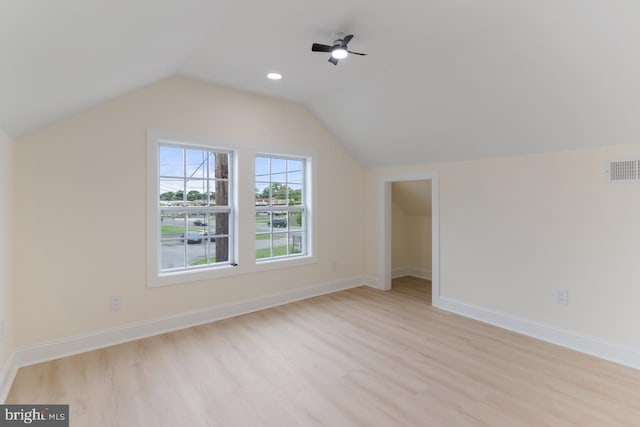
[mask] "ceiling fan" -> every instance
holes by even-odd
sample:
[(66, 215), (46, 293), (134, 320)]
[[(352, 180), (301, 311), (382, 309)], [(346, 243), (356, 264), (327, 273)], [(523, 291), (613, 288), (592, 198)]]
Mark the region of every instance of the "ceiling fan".
[(364, 53), (360, 53), (349, 50), (347, 46), (348, 44), (354, 36), (352, 35), (346, 35), (343, 33), (338, 33), (332, 46), (317, 43), (313, 43), (311, 51), (316, 52), (323, 52), (332, 53), (328, 61), (336, 66), (339, 59), (343, 59), (347, 57), (349, 53), (362, 56), (367, 55)]

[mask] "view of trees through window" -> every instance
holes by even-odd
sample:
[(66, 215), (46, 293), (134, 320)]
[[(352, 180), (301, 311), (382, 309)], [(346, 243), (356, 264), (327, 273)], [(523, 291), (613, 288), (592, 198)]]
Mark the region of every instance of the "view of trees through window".
[(298, 256), (306, 253), (305, 208), (304, 180), (305, 174), (305, 160), (298, 158), (282, 158), (274, 156), (258, 155), (256, 159), (255, 184), (255, 193), (256, 215), (255, 220), (256, 242), (256, 259), (260, 260), (284, 257)]
[(229, 169), (231, 153), (181, 145), (160, 144), (159, 149), (160, 164), (159, 169), (160, 251), (160, 272), (176, 271), (214, 264), (229, 263), (231, 237), (230, 230), (231, 206), (229, 198), (230, 176)]
[[(223, 265), (234, 264), (234, 210), (232, 192), (232, 179), (233, 151), (178, 143), (158, 141), (157, 203), (159, 222), (158, 273), (173, 273)], [(255, 261), (289, 258), (308, 254), (307, 245), (307, 196), (305, 183), (307, 160), (302, 158), (268, 155), (257, 155), (255, 161)]]

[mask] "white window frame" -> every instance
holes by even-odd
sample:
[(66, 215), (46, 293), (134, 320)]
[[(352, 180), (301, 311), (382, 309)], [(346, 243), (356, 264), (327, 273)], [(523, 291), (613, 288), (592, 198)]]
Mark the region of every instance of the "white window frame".
[[(220, 147), (220, 145), (206, 139), (163, 131), (148, 130), (147, 137), (148, 160), (147, 165), (148, 179), (148, 200), (147, 207), (148, 227), (147, 286), (152, 287), (190, 282), (238, 274), (235, 270), (237, 257), (237, 230), (238, 226), (237, 203), (237, 153), (234, 149)], [(160, 224), (159, 220), (161, 211), (166, 210), (184, 211), (186, 207), (179, 207), (163, 208), (159, 206), (160, 186), (159, 163), (160, 145), (166, 145), (180, 147), (192, 147), (196, 149), (210, 150), (229, 154), (229, 207), (210, 207), (199, 209), (214, 212), (219, 211), (229, 211), (229, 262), (213, 264), (167, 272), (160, 272), (160, 251), (161, 247)]]
[[(315, 261), (315, 248), (314, 244), (315, 240), (315, 225), (313, 211), (314, 189), (315, 181), (313, 174), (313, 159), (309, 156), (290, 154), (285, 154), (269, 152), (256, 152), (254, 158), (254, 163), (257, 157), (265, 157), (286, 160), (295, 160), (303, 162), (303, 168), (302, 175), (303, 177), (302, 206), (255, 206), (254, 218), (258, 212), (271, 212), (275, 211), (288, 212), (302, 211), (303, 234), (302, 253), (298, 254), (291, 254), (280, 256), (256, 259), (255, 254), (258, 248), (254, 247), (253, 257), (258, 268), (282, 268), (292, 265), (301, 265)], [(256, 185), (255, 166), (254, 168), (254, 189)], [(278, 233), (272, 228), (270, 234)], [(273, 222), (273, 214), (270, 214), (271, 220)]]

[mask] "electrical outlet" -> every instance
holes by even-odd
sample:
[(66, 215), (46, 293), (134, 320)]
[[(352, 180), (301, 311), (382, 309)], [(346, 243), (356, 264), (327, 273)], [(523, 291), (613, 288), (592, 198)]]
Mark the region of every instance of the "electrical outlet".
[(335, 262), (334, 260), (331, 264), (331, 272), (335, 273), (336, 271), (337, 273), (337, 268), (338, 268), (336, 260)]
[(124, 299), (122, 295), (114, 295), (110, 296), (110, 307), (111, 311), (118, 311), (122, 308), (123, 304), (123, 299)]
[(568, 290), (566, 289), (561, 288), (556, 290), (556, 300), (558, 304), (563, 305), (568, 305)]

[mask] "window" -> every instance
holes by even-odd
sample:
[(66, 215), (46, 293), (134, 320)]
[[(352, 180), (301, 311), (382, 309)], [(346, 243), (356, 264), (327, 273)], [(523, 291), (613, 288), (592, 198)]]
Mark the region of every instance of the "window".
[(308, 207), (308, 192), (305, 187), (307, 162), (305, 158), (284, 157), (258, 154), (255, 160), (255, 206), (256, 260), (260, 261), (296, 257), (307, 255), (308, 233), (307, 219)]
[(233, 264), (233, 217), (232, 177), (233, 153), (228, 150), (169, 142), (158, 141), (157, 146), (157, 172), (156, 179), (157, 187), (155, 205), (157, 209), (157, 218), (155, 234), (159, 240), (156, 245), (157, 249), (157, 276), (167, 274), (214, 268), (219, 266)]
[[(314, 226), (313, 153), (304, 156), (258, 154), (241, 146), (240, 151), (217, 147), (207, 137), (187, 136), (174, 132), (149, 129), (147, 133), (148, 145), (147, 184), (147, 282), (150, 287), (177, 284), (315, 263), (317, 239)], [(255, 160), (255, 208), (251, 199), (251, 176), (252, 160)], [(255, 235), (255, 246), (250, 243)]]

